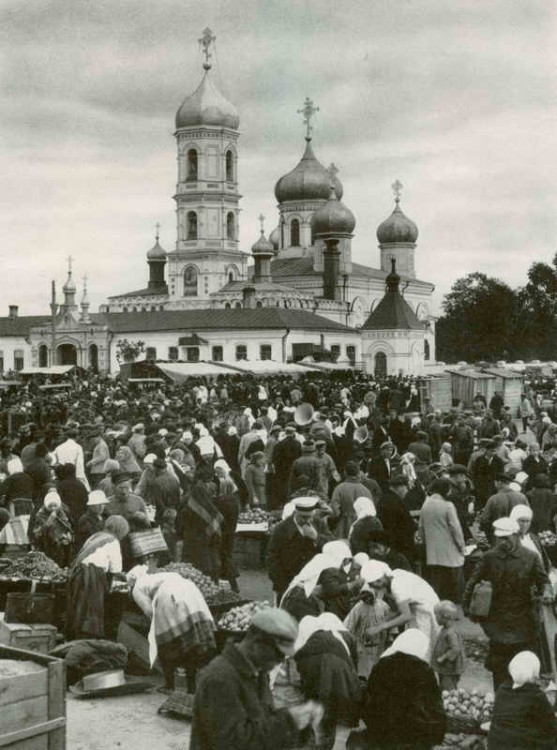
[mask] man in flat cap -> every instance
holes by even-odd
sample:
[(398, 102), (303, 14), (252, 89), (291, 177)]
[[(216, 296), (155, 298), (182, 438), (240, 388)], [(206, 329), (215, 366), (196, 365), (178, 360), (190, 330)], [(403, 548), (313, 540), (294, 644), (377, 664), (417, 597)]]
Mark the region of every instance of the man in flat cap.
[(274, 449), (272, 458), (275, 471), (276, 500), (279, 505), (283, 505), (286, 499), (289, 484), (291, 469), (295, 460), (301, 456), (302, 452), (302, 447), (300, 442), (297, 437), (297, 429), (295, 423), (288, 423), (285, 428), (285, 438), (277, 443)]
[(300, 732), (321, 720), (324, 711), (320, 705), (311, 701), (298, 706), (275, 710), (269, 684), (269, 672), (286, 657), (293, 654), (298, 631), (297, 623), (288, 613), (280, 609), (268, 608), (255, 614), (243, 640), (237, 645), (229, 641), (224, 650), (203, 671), (196, 687), (190, 746), (190, 750), (284, 750), (301, 746)]
[(513, 508), (518, 505), (530, 505), (528, 498), (521, 492), (513, 489), (511, 485), (513, 478), (510, 474), (500, 473), (495, 477), (495, 487), (497, 491), (488, 500), (482, 512), (480, 520), (480, 528), (490, 540), (493, 532), (493, 524), (497, 519), (509, 517)]
[(294, 512), (287, 518), (281, 521), (272, 531), (267, 551), (267, 569), (279, 602), (290, 582), (313, 557), (317, 553), (321, 551), (324, 544), (332, 540), (332, 536), (320, 534), (315, 526), (315, 511), (319, 503), (319, 498), (315, 496), (296, 497)]

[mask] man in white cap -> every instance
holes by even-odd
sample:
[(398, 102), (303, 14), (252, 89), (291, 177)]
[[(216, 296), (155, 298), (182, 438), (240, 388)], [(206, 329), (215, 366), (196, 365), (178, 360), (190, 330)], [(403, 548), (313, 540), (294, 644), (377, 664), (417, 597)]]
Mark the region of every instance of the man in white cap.
[(287, 612), (269, 607), (255, 614), (243, 640), (237, 645), (229, 642), (222, 653), (204, 669), (196, 687), (190, 746), (190, 750), (284, 750), (301, 746), (299, 732), (309, 726), (318, 724), (323, 715), (323, 709), (319, 704), (309, 701), (301, 705), (275, 710), (269, 684), (269, 672), (287, 656), (293, 655), (298, 629), (296, 622)]
[(532, 598), (532, 590), (536, 591), (543, 605), (553, 603), (553, 595), (549, 580), (538, 554), (521, 545), (518, 534), (519, 530), (518, 524), (509, 518), (500, 518), (493, 522), (494, 548), (486, 552), (468, 581), (463, 602), (464, 613), (468, 613), (474, 588), (481, 580), (492, 584), (492, 595), (489, 615), (480, 623), (490, 641), (489, 655), (487, 665), (492, 674), (495, 691), (506, 678), (508, 665), (513, 656), (524, 650), (538, 651), (539, 627)]
[(295, 509), (293, 514), (275, 526), (271, 534), (267, 552), (267, 569), (279, 602), (290, 582), (313, 557), (317, 553), (321, 551), (324, 544), (332, 540), (332, 536), (320, 534), (315, 526), (315, 511), (319, 503), (319, 498), (314, 495), (295, 498)]

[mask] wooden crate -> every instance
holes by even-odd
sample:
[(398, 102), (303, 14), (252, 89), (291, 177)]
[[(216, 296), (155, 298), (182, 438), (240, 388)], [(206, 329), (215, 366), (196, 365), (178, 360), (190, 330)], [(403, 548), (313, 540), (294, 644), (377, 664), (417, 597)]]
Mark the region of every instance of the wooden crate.
[(34, 662), (44, 668), (39, 672), (1, 680), (2, 686), (0, 690), (0, 748), (11, 750), (66, 750), (66, 699), (65, 666), (62, 660), (29, 651), (0, 646), (0, 660), (5, 659)]
[(40, 652), (46, 654), (56, 646), (56, 642), (57, 630), (55, 626), (46, 624), (29, 625), (20, 623), (6, 623), (4, 620), (4, 613), (0, 613), (0, 644), (3, 645), (30, 651)]

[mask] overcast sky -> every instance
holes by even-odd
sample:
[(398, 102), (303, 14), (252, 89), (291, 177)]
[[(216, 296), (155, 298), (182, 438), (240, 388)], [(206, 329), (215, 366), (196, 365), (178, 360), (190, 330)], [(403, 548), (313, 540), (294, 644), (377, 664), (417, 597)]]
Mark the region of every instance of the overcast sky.
[(173, 250), (176, 234), (173, 195), (176, 178), (174, 115), (182, 100), (197, 87), (203, 71), (198, 39), (209, 24), (218, 38), (214, 71), (223, 90), (240, 111), (241, 248), (248, 251), (258, 235), (257, 214), (265, 213), (268, 234), (277, 223), (274, 182), (298, 163), (304, 146), (300, 108), (307, 95), (321, 108), (315, 119), (314, 151), (325, 167), (334, 160), (344, 187), (344, 202), (357, 216), (352, 259), (377, 267), (379, 260), (375, 228), (392, 210), (391, 182), (399, 178), (404, 185), (402, 208), (420, 227), (416, 258), (417, 276), (435, 283), (438, 302), (457, 277), (478, 269), (517, 285), (524, 283), (527, 266), (536, 259), (549, 261), (557, 251), (557, 154), (556, 141), (557, 3), (549, 0), (56, 0), (5, 0), (0, 4), (1, 160), (0, 210), (2, 219), (0, 316), (11, 302), (20, 304), (20, 315), (48, 312), (51, 279), (64, 283), (67, 255), (73, 255), (77, 281), (87, 273), (93, 310), (110, 295), (146, 286), (145, 252), (153, 245), (154, 224), (161, 222), (161, 245)]

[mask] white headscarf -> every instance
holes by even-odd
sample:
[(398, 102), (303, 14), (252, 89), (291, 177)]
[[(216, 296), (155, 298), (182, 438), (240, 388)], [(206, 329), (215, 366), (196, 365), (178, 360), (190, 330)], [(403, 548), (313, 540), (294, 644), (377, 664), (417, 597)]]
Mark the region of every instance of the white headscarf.
[(357, 522), (363, 518), (368, 517), (377, 517), (377, 512), (375, 506), (372, 500), (364, 496), (363, 496), (356, 499), (353, 506), (356, 515), (356, 519), (349, 529), (348, 537), (350, 537)]
[(304, 647), (312, 635), (320, 631), (324, 631), (331, 632), (343, 645), (350, 654), (348, 646), (340, 634), (342, 632), (348, 632), (346, 627), (340, 619), (335, 614), (326, 612), (316, 617), (312, 616), (306, 616), (302, 618), (299, 627), (298, 636), (294, 648), (296, 653)]
[(294, 500), (285, 504), (283, 508), (281, 519), (284, 520), (289, 517), (292, 516), (295, 510), (295, 506), (296, 506), (295, 500)]
[(56, 490), (49, 490), (45, 496), (43, 503), (44, 507), (48, 509), (49, 506), (54, 504), (56, 507), (56, 509), (61, 508), (62, 504), (61, 498)]
[(7, 462), (7, 471), (10, 476), (16, 473), (20, 473), (24, 471), (23, 465), (19, 457), (14, 457)]
[(225, 474), (228, 479), (229, 476), (231, 471), (230, 467), (227, 462), (223, 459), (219, 459), (215, 461), (214, 465), (214, 469), (220, 468)]
[(539, 678), (540, 672), (540, 660), (532, 651), (522, 651), (515, 656), (510, 662), (508, 668), (509, 673), (513, 681), (513, 689), (516, 689), (527, 683), (532, 683)]
[(324, 545), (323, 552), (314, 556), (291, 581), (285, 593), (285, 597), (295, 586), (303, 586), (306, 597), (310, 597), (317, 586), (318, 580), (321, 574), (324, 570), (333, 568), (338, 570), (346, 558), (351, 556), (351, 550), (345, 542), (335, 541)]
[(392, 570), (387, 564), (377, 560), (370, 560), (361, 568), (360, 575), (367, 584), (372, 583), (385, 576), (392, 577)]
[(521, 519), (525, 519), (532, 520), (533, 516), (533, 510), (528, 506), (523, 504), (519, 504), (513, 508), (509, 516), (512, 520), (517, 522)]
[(421, 631), (416, 628), (410, 628), (401, 633), (387, 650), (383, 652), (381, 658), (389, 657), (395, 654), (400, 653), (416, 657), (427, 663), (430, 644), (428, 637)]
[(415, 470), (414, 465), (416, 458), (415, 454), (408, 452), (403, 454), (401, 458), (401, 468), (403, 475), (407, 478), (410, 487), (413, 487), (417, 479), (417, 475)]
[(338, 567), (348, 558), (352, 558), (352, 553), (349, 544), (341, 540), (325, 543), (322, 549), (323, 554), (330, 558), (336, 563), (336, 567)]
[(363, 566), (369, 562), (369, 556), (365, 553), (361, 552), (354, 555), (353, 559), (354, 563), (355, 563), (361, 567), (359, 568), (363, 568)]

